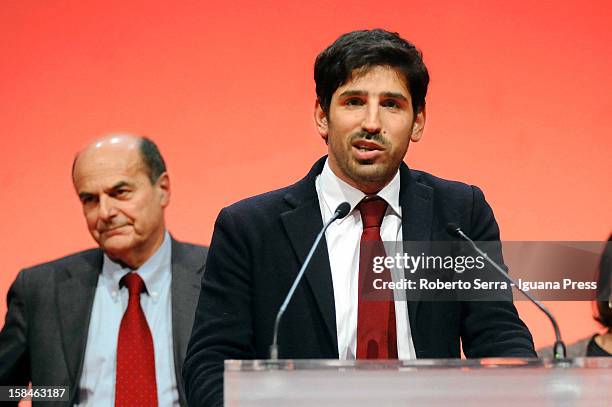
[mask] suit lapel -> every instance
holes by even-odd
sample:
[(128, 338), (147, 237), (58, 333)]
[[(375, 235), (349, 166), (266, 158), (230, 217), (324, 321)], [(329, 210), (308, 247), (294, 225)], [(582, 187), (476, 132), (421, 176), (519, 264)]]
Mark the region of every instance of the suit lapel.
[(194, 315), (200, 292), (202, 272), (204, 265), (204, 257), (195, 250), (187, 250), (184, 244), (172, 239), (172, 270), (171, 291), (172, 313), (172, 328), (175, 371), (179, 392), (179, 397), (186, 404), (182, 381), (182, 365), (193, 325)]
[[(300, 267), (302, 265), (317, 235), (323, 226), (320, 208), (316, 193), (315, 182), (316, 177), (322, 170), (326, 157), (322, 157), (313, 167), (307, 176), (295, 185), (285, 197), (286, 201), (294, 208), (281, 215), (282, 222), (286, 231), (291, 245), (298, 259)], [(335, 308), (332, 277), (326, 241), (324, 236), (318, 248), (314, 254), (304, 276), (305, 281), (312, 291), (322, 317), (325, 323), (327, 334), (333, 349), (337, 352), (337, 338)]]
[(63, 349), (73, 389), (70, 390), (76, 391), (81, 374), (84, 358), (90, 318), (98, 279), (102, 266), (102, 250), (94, 250), (75, 258), (74, 263), (69, 265), (58, 273), (58, 281), (56, 287), (56, 298)]
[[(298, 260), (302, 264), (316, 236), (323, 224), (314, 183), (316, 177), (322, 170), (326, 157), (322, 157), (313, 167), (309, 174), (302, 180), (295, 185), (285, 198), (294, 209), (287, 211), (280, 216)], [(416, 181), (407, 166), (402, 163), (400, 170), (400, 205), (402, 209), (402, 233), (404, 241), (430, 241), (432, 234), (433, 208), (433, 189)], [(335, 316), (335, 307), (330, 265), (325, 238), (315, 253), (305, 274), (305, 279), (313, 292), (322, 316), (325, 322), (329, 337), (337, 350), (337, 336)], [(410, 322), (413, 338), (417, 336), (417, 321), (419, 301), (408, 301), (408, 309)]]
[[(402, 233), (404, 241), (430, 241), (432, 234), (433, 208), (433, 189), (416, 181), (406, 165), (403, 162), (400, 168), (400, 178), (401, 182), (400, 195), (400, 204), (402, 208)], [(420, 301), (408, 301), (408, 307), (409, 317), (413, 339), (416, 338), (418, 332), (416, 323)], [(415, 342), (415, 348), (418, 348)]]

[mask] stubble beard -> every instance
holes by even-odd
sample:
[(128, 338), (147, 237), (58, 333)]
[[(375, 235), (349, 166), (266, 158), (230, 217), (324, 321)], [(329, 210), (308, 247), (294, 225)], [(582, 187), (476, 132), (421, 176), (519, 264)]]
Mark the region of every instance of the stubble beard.
[(389, 167), (395, 163), (386, 162), (378, 163), (373, 160), (358, 160), (353, 156), (352, 145), (356, 140), (363, 139), (377, 143), (386, 149), (390, 148), (389, 142), (380, 134), (376, 133), (372, 134), (363, 132), (358, 132), (350, 137), (346, 146), (343, 147), (347, 149), (343, 157), (335, 157), (336, 163), (340, 170), (347, 178), (351, 180), (353, 185), (364, 192), (369, 193), (382, 189), (392, 178), (395, 171), (391, 171)]

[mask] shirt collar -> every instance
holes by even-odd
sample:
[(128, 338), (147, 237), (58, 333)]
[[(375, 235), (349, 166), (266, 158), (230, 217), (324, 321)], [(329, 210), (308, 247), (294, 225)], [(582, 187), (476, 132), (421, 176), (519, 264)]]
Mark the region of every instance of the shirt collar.
[(147, 293), (155, 299), (161, 291), (165, 278), (167, 278), (167, 273), (171, 268), (171, 240), (168, 232), (165, 231), (163, 242), (154, 254), (142, 265), (138, 269), (132, 270), (112, 260), (105, 253), (103, 261), (102, 274), (106, 281), (106, 285), (113, 297), (115, 297), (116, 293), (119, 289), (119, 283), (122, 277), (132, 271), (136, 272), (144, 281)]
[[(350, 185), (335, 175), (329, 165), (329, 160), (327, 159), (323, 169), (318, 180), (321, 190), (324, 202), (327, 207), (329, 213), (333, 213), (339, 204), (346, 201), (351, 205), (351, 213), (360, 201), (366, 196), (366, 194)], [(391, 181), (384, 188), (376, 194), (386, 201), (390, 208), (397, 216), (401, 217), (401, 208), (399, 204), (400, 180), (399, 168)]]

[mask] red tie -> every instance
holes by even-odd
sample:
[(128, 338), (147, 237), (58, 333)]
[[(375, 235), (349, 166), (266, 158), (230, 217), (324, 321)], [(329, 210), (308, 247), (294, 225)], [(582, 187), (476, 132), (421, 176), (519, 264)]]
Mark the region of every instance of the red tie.
[(157, 406), (157, 395), (155, 371), (154, 348), (151, 333), (144, 314), (140, 304), (140, 293), (145, 291), (144, 282), (138, 274), (129, 273), (121, 279), (121, 284), (127, 286), (129, 293), (128, 305), (121, 322), (118, 339), (117, 356), (117, 367), (115, 397), (115, 406)]
[(373, 256), (386, 256), (380, 233), (380, 229), (388, 203), (378, 196), (367, 196), (358, 206), (361, 215), (363, 226), (360, 248), (359, 287), (357, 337), (357, 359), (390, 359), (397, 358), (397, 340), (395, 314), (395, 308), (392, 291), (376, 293), (373, 287), (373, 281), (378, 278), (388, 282), (392, 281), (389, 270), (385, 268), (381, 274), (373, 274)]

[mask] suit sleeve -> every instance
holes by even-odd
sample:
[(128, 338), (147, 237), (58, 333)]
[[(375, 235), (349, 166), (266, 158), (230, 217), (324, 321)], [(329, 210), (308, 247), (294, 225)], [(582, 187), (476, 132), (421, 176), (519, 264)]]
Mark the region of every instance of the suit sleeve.
[[(534, 348), (532, 337), (527, 327), (519, 317), (518, 313), (511, 300), (506, 301), (467, 301), (462, 304), (461, 334), (464, 354), (468, 357), (474, 358), (489, 357), (537, 357)], [(503, 265), (499, 230), (491, 208), (486, 201), (482, 192), (479, 188), (472, 186), (473, 193), (470, 229), (469, 234), (474, 241), (489, 241), (488, 250), (492, 250), (491, 258), (497, 262)]]
[(189, 406), (214, 406), (223, 404), (223, 360), (228, 359), (252, 359), (255, 353), (252, 344), (252, 327), (250, 306), (251, 290), (251, 250), (245, 238), (244, 226), (238, 217), (234, 217), (225, 208), (219, 215), (216, 221), (205, 270), (191, 338), (187, 351), (183, 372), (187, 398)]
[(4, 325), (0, 333), (0, 385), (5, 386), (27, 386), (30, 380), (30, 370), (27, 337), (28, 339), (27, 324), (28, 319), (27, 314), (25, 272), (21, 271), (11, 286), (8, 293), (7, 300), (8, 308)]

